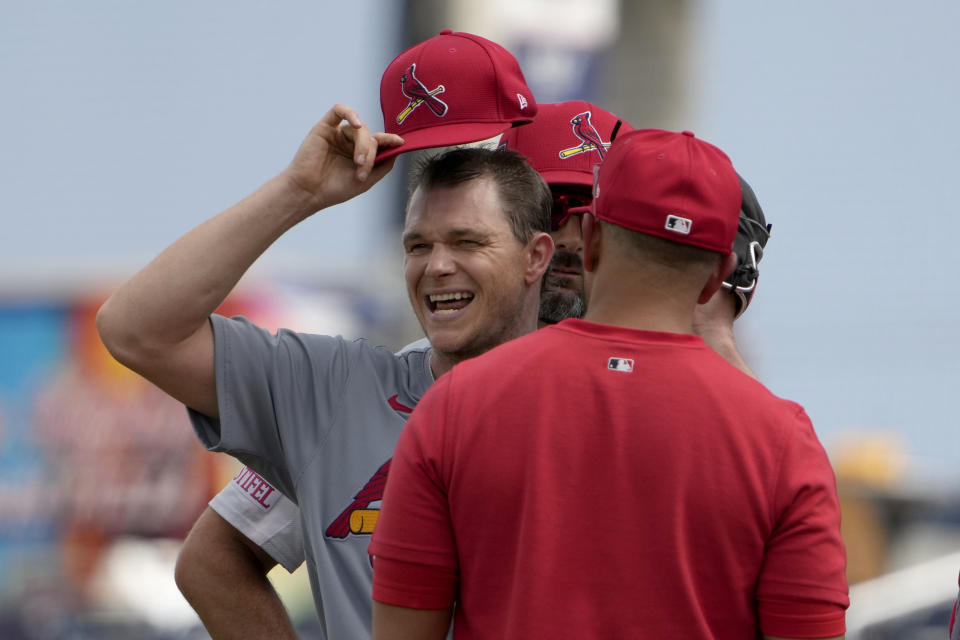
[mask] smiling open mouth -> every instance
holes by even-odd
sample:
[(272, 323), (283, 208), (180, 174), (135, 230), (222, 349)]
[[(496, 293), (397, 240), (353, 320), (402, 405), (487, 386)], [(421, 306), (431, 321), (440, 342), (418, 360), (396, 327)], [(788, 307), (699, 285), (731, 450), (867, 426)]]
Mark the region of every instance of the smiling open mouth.
[(427, 296), (428, 305), (431, 311), (436, 314), (452, 313), (460, 310), (466, 307), (472, 301), (474, 294), (470, 292), (456, 292), (452, 293), (434, 294)]

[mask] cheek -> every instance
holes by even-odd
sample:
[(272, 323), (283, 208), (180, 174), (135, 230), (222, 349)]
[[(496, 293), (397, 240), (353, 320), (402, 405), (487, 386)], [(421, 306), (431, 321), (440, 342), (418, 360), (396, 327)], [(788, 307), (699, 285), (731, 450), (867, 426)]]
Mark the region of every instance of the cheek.
[(496, 272), (498, 279), (498, 292), (501, 298), (505, 298), (511, 303), (520, 301), (525, 286), (538, 282), (542, 275), (532, 276), (530, 261), (527, 256), (522, 254), (518, 254), (507, 260), (502, 260), (497, 266)]
[(416, 297), (417, 287), (423, 270), (416, 259), (407, 259), (404, 263), (404, 276), (408, 293), (412, 302)]

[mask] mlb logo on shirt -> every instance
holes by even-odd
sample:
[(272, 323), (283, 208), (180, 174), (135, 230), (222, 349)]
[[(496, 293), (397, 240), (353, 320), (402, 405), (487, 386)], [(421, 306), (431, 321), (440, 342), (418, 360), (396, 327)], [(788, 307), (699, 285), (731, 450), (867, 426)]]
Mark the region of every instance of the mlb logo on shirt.
[(608, 370), (623, 372), (633, 372), (634, 361), (631, 359), (612, 357), (608, 361)]
[(690, 233), (692, 222), (690, 219), (685, 218), (671, 214), (666, 217), (665, 229), (678, 233), (686, 235)]

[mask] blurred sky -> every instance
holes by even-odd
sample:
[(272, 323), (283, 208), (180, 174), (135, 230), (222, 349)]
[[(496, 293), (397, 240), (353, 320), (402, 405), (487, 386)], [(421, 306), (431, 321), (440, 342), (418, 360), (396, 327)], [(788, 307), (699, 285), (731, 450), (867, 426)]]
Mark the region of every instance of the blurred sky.
[[(956, 483), (960, 434), (953, 406), (960, 348), (954, 329), (959, 313), (953, 242), (960, 234), (957, 215), (960, 134), (957, 129), (960, 3), (953, 2), (704, 0), (694, 3), (689, 67), (690, 129), (725, 149), (754, 188), (773, 228), (756, 301), (737, 327), (749, 360), (774, 392), (804, 404), (828, 449), (851, 429), (880, 429), (902, 439), (905, 451), (920, 460), (916, 470)], [(285, 166), (309, 128), (337, 100), (356, 106), (373, 127), (382, 125), (378, 102), (379, 75), (399, 49), (399, 3), (358, 0), (351, 2), (154, 2), (36, 0), (4, 3), (0, 28), (0, 292), (100, 277), (123, 278), (192, 226), (244, 196)], [(262, 261), (368, 280), (372, 264), (396, 259), (394, 229), (386, 221), (396, 215), (399, 175), (361, 199), (321, 214), (281, 240)]]
[[(232, 204), (285, 167), (313, 124), (337, 101), (354, 106), (376, 131), (382, 128), (379, 100), (380, 73), (399, 51), (399, 3), (358, 0), (347, 3), (296, 1), (267, 3), (245, 0), (199, 2), (41, 1), (4, 3), (0, 24), (0, 182), (0, 216), (0, 283), (15, 287), (22, 278), (47, 280), (138, 268), (192, 226)], [(384, 240), (382, 217), (386, 197), (394, 195), (387, 184), (375, 192), (308, 221), (298, 232), (283, 237), (265, 260), (294, 262), (302, 268), (364, 264)]]
[(803, 403), (827, 446), (839, 441), (844, 431), (881, 429), (897, 436), (914, 457), (912, 471), (956, 483), (960, 437), (954, 394), (960, 381), (960, 350), (956, 239), (960, 234), (958, 161), (960, 141), (955, 119), (960, 101), (960, 42), (954, 33), (960, 21), (960, 4), (949, 0), (764, 2), (760, 0), (709, 0), (698, 15), (700, 43), (691, 57), (691, 98), (699, 132), (726, 150), (755, 190), (773, 229), (755, 303), (741, 321), (740, 336), (750, 336), (751, 358), (761, 378), (777, 393)]

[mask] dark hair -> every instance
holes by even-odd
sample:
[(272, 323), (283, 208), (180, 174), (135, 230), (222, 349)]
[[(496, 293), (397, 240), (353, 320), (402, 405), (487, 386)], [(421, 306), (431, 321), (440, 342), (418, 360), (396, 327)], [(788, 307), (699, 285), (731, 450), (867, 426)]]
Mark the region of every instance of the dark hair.
[(544, 180), (528, 163), (523, 156), (513, 151), (504, 149), (494, 150), (482, 148), (456, 148), (425, 159), (416, 169), (411, 184), (411, 192), (419, 188), (427, 190), (439, 187), (451, 187), (473, 180), (486, 177), (491, 179), (496, 185), (504, 213), (516, 238), (523, 244), (528, 243), (536, 232), (549, 232), (552, 201), (550, 189)]

